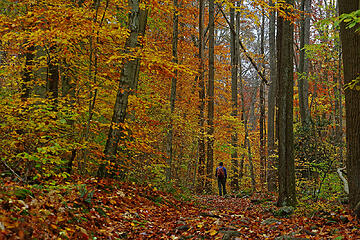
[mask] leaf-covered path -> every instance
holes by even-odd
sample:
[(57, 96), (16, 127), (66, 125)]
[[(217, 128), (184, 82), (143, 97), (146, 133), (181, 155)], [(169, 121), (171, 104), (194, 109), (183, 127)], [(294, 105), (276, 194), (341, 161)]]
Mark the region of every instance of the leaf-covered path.
[(259, 195), (251, 197), (247, 196), (225, 198), (213, 195), (192, 197), (191, 201), (180, 200), (183, 195), (175, 189), (171, 194), (160, 191), (151, 185), (139, 185), (108, 180), (100, 180), (91, 179), (54, 186), (23, 185), (9, 181), (3, 182), (0, 188), (0, 239), (174, 239), (358, 239), (360, 235), (359, 223), (341, 207), (335, 204), (324, 211), (324, 207), (307, 217), (301, 211), (302, 207), (289, 217), (280, 216), (287, 210), (275, 207), (274, 197)]
[(268, 198), (247, 198), (223, 198), (216, 196), (199, 197), (199, 201), (207, 205), (212, 213), (219, 217), (215, 218), (199, 218), (199, 220), (204, 222), (207, 226), (204, 230), (211, 229), (210, 233), (216, 233), (213, 238), (218, 239), (296, 239), (358, 239), (360, 236), (359, 226), (358, 222), (345, 212), (339, 208), (337, 212), (332, 212), (329, 208), (329, 212), (322, 211), (318, 212), (316, 216), (306, 217), (299, 211), (287, 217), (286, 212), (292, 209), (280, 208), (275, 207), (275, 202)]

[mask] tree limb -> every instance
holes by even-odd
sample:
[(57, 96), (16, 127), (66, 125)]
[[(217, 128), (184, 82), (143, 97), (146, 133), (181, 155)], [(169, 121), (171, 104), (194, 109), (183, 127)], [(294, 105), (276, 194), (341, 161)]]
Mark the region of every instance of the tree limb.
[[(251, 63), (257, 72), (263, 82), (267, 85), (269, 85), (267, 80), (263, 73), (261, 72), (255, 62), (248, 53), (245, 48), (240, 38), (238, 38), (238, 40), (239, 44), (243, 51), (245, 55)], [(221, 12), (228, 25), (229, 26), (232, 33), (236, 35), (236, 32), (233, 27), (230, 23), (225, 14), (223, 10), (222, 11), (222, 6), (221, 6), (218, 4), (217, 3), (218, 8)]]
[(16, 179), (17, 177), (20, 181), (25, 182), (11, 167), (7, 165), (5, 161), (1, 160), (1, 161), (4, 165), (6, 167), (16, 176)]
[(342, 168), (338, 168), (337, 171), (338, 174), (340, 179), (342, 180), (344, 185), (343, 186), (344, 190), (346, 194), (349, 194), (349, 191), (348, 182), (344, 176), (343, 175), (342, 169), (343, 170), (347, 169), (344, 167)]

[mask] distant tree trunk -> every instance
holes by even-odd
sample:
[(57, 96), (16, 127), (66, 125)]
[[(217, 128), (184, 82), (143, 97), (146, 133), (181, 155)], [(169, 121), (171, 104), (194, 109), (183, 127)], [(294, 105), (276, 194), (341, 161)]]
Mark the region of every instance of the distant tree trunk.
[(308, 83), (309, 61), (306, 54), (304, 47), (309, 44), (310, 38), (310, 22), (311, 4), (311, 0), (302, 0), (301, 5), (301, 11), (303, 11), (301, 18), (300, 35), (300, 47), (299, 70), (298, 84), (299, 98), (299, 105), (302, 124), (304, 126), (308, 124), (310, 120), (310, 113), (308, 99)]
[[(266, 127), (265, 120), (265, 97), (264, 95), (265, 85), (263, 81), (261, 81), (260, 88), (259, 98), (260, 102), (260, 140), (260, 173), (261, 187), (263, 187), (266, 182), (266, 154), (265, 150), (266, 140), (265, 125)], [(261, 35), (261, 40), (260, 53), (263, 57), (264, 56), (264, 52), (265, 24), (265, 17), (264, 10), (262, 10), (262, 14)], [(263, 75), (265, 71), (265, 65), (263, 62), (262, 67)]]
[[(245, 111), (245, 101), (244, 94), (243, 83), (241, 77), (241, 73), (239, 82), (241, 101), (242, 115), (242, 119), (244, 123), (245, 132), (244, 141), (244, 145), (248, 152), (248, 156), (250, 169), (251, 182), (252, 186), (252, 192), (255, 192), (256, 190), (256, 185), (254, 169), (252, 158), (251, 147), (249, 137), (248, 122), (248, 118)], [(241, 162), (241, 173), (243, 170), (243, 162)], [(241, 57), (240, 59), (240, 73), (241, 71)]]
[[(276, 157), (274, 157), (275, 153), (275, 107), (277, 87), (276, 66), (276, 49), (275, 28), (276, 12), (272, 11), (270, 14), (269, 25), (269, 45), (270, 79), (270, 83), (268, 95), (268, 132), (267, 130), (268, 138), (268, 154), (267, 177), (267, 187), (268, 191), (272, 192), (276, 191)], [(269, 5), (273, 6), (272, 0), (270, 0)]]
[[(232, 95), (231, 99), (232, 105), (232, 109), (231, 116), (236, 118), (238, 114), (238, 102), (237, 104), (238, 98), (238, 90), (237, 83), (238, 79), (237, 75), (238, 71), (238, 54), (239, 52), (237, 46), (237, 41), (236, 41), (238, 37), (237, 32), (230, 31), (230, 35), (231, 39), (230, 43), (231, 61), (231, 75), (232, 73), (231, 90)], [(231, 156), (232, 161), (231, 170), (231, 186), (232, 190), (237, 191), (239, 190), (238, 179), (238, 161), (237, 146), (238, 138), (236, 128), (232, 127), (231, 143), (232, 147)], [(235, 30), (235, 12), (234, 8), (230, 8), (230, 23)]]
[[(88, 116), (84, 136), (84, 141), (88, 141), (89, 137), (91, 124), (94, 113), (98, 90), (97, 88), (91, 90), (91, 85), (97, 85), (98, 60), (98, 56), (97, 49), (99, 42), (99, 30), (97, 33), (96, 42), (91, 35), (89, 42), (89, 52), (90, 50), (89, 59), (89, 64), (88, 75), (89, 81), (88, 85), (90, 94), (89, 95)], [(98, 14), (100, 6), (100, 0), (93, 0), (93, 5), (91, 6), (95, 9), (95, 13), (93, 19), (93, 23), (96, 24), (97, 22)], [(88, 149), (84, 149), (83, 158), (83, 162), (79, 164), (80, 172), (84, 173), (86, 169), (87, 161)], [(100, 28), (102, 24), (106, 10), (108, 6), (109, 0), (106, 0), (106, 7), (101, 21), (100, 22)]]
[[(173, 116), (175, 108), (176, 94), (177, 74), (177, 70), (175, 70), (174, 73), (175, 76), (172, 79), (171, 83), (170, 104), (170, 122), (169, 126), (168, 135), (167, 154), (168, 152), (167, 161), (167, 168), (166, 179), (167, 181), (171, 180), (172, 163), (173, 159)], [(173, 58), (173, 62), (176, 63), (178, 62), (178, 55), (177, 51), (178, 47), (178, 13), (177, 9), (175, 9), (173, 17), (173, 31), (172, 46)], [(175, 8), (178, 8), (178, 0), (174, 0), (174, 4)]]
[[(112, 119), (104, 151), (105, 158), (113, 162), (115, 162), (118, 144), (123, 134), (123, 129), (120, 123), (124, 123), (127, 111), (128, 102), (128, 98), (136, 85), (137, 80), (140, 68), (140, 59), (132, 59), (125, 62), (121, 73)], [(138, 8), (143, 1), (141, 0), (132, 0), (128, 2), (130, 10), (128, 17), (128, 26), (130, 33), (125, 44), (125, 52), (129, 52), (136, 47), (141, 47), (138, 38), (144, 36), (146, 27), (147, 17), (147, 10)], [(103, 164), (99, 167), (98, 174), (102, 178), (105, 174), (105, 165)], [(120, 168), (123, 168), (123, 162), (119, 162)]]
[(48, 58), (48, 78), (47, 76), (48, 84), (48, 90), (49, 98), (54, 100), (53, 104), (54, 104), (55, 109), (56, 107), (58, 98), (59, 88), (59, 76), (60, 78), (58, 60), (55, 55), (55, 50), (56, 52), (55, 46), (52, 46), (49, 51)]
[[(70, 113), (74, 111), (75, 95), (75, 88), (74, 83), (71, 82), (71, 78), (69, 76), (67, 72), (69, 67), (65, 60), (64, 59), (61, 69), (62, 74), (61, 75), (61, 95), (63, 98), (67, 96), (69, 96), (69, 100), (66, 100), (66, 102), (68, 109), (67, 111)], [(74, 161), (76, 157), (77, 153), (77, 149), (73, 147), (72, 152), (70, 157), (68, 160), (66, 169), (67, 173), (71, 174)], [(67, 120), (68, 125), (71, 126), (71, 130), (74, 134), (75, 136), (76, 131), (74, 127), (74, 123), (75, 121), (71, 119), (72, 120)]]
[[(278, 17), (277, 32), (277, 57), (278, 81), (279, 87), (278, 91), (279, 101), (279, 110), (277, 122), (279, 147), (279, 166), (278, 170), (279, 186), (278, 206), (295, 206), (296, 202), (295, 185), (295, 172), (293, 146), (293, 26), (291, 22), (286, 20), (281, 17)], [(286, 3), (293, 4), (293, 0), (287, 0)]]
[(248, 120), (249, 126), (251, 131), (255, 131), (255, 130), (257, 126), (257, 117), (255, 115), (255, 108), (257, 101), (257, 94), (259, 86), (257, 84), (252, 91), (251, 96), (250, 108), (249, 113), (249, 122)]
[[(242, 71), (241, 54), (239, 45), (239, 41), (237, 41), (238, 64), (239, 71), (238, 72), (238, 78), (241, 85), (240, 86), (240, 91), (241, 105), (242, 107), (241, 112), (242, 110), (241, 118), (241, 122), (245, 121), (244, 120), (245, 115), (244, 112), (245, 106), (243, 105), (244, 99), (244, 97), (242, 93), (243, 90), (242, 85)], [(236, 34), (237, 38), (240, 38), (241, 21), (241, 13), (239, 10), (236, 14)], [(239, 179), (243, 179), (242, 178), (244, 174), (244, 160), (245, 154), (242, 154), (239, 166), (239, 171), (238, 176), (239, 174)], [(245, 148), (246, 146), (246, 141), (244, 141), (243, 145), (242, 143), (242, 148)], [(241, 4), (238, 0), (237, 2), (237, 7), (239, 7), (242, 5)]]
[(34, 53), (35, 49), (34, 45), (29, 45), (31, 46), (26, 47), (25, 52), (25, 66), (24, 73), (22, 79), (22, 91), (21, 98), (23, 101), (30, 97), (31, 88), (30, 87), (30, 82), (32, 78), (32, 68), (34, 57)]
[(343, 83), (342, 85), (341, 66), (341, 62), (342, 58), (341, 56), (341, 52), (339, 52), (338, 68), (336, 94), (337, 109), (336, 114), (336, 138), (337, 136), (336, 142), (339, 146), (339, 154), (338, 154), (340, 162), (342, 163), (344, 162), (343, 155), (343, 112), (342, 95)]
[[(1, 68), (4, 64), (6, 60), (7, 52), (5, 49), (0, 48), (0, 66)], [(3, 87), (3, 83), (4, 77), (2, 77), (4, 76), (0, 77), (0, 88)], [(2, 46), (1, 40), (0, 42), (0, 46)]]
[[(360, 91), (355, 89), (345, 88), (346, 130), (347, 154), (347, 166), (349, 189), (349, 199), (350, 205), (357, 215), (360, 216), (360, 136)], [(342, 44), (343, 54), (344, 80), (345, 85), (350, 83), (354, 80), (360, 78), (360, 34), (354, 31), (360, 27), (358, 24), (351, 28), (347, 28), (345, 23), (340, 23), (340, 36)], [(360, 4), (359, 0), (339, 0), (339, 14), (350, 13), (359, 9), (360, 8)], [(356, 87), (360, 86), (357, 82)]]
[(214, 164), (213, 159), (214, 132), (214, 90), (215, 68), (214, 63), (215, 59), (214, 55), (215, 39), (215, 29), (214, 8), (215, 10), (214, 4), (214, 0), (209, 0), (209, 62), (208, 85), (207, 93), (208, 101), (208, 128), (207, 135), (208, 133), (207, 142), (207, 177), (205, 186), (207, 192), (211, 192), (211, 185), (214, 173), (213, 172), (213, 168)]
[(204, 0), (199, 0), (199, 58), (200, 62), (199, 69), (199, 102), (200, 100), (199, 107), (199, 128), (198, 151), (198, 180), (197, 189), (198, 193), (202, 193), (204, 189), (205, 179), (205, 162), (206, 158), (205, 147), (205, 94), (204, 68), (204, 34), (203, 36), (204, 30)]

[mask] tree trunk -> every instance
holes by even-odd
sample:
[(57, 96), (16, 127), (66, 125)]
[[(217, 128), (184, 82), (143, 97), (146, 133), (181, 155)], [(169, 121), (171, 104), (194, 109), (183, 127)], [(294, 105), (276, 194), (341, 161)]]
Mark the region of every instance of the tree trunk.
[(30, 97), (31, 88), (30, 87), (30, 82), (32, 78), (32, 68), (34, 57), (34, 53), (35, 49), (34, 45), (29, 45), (25, 50), (25, 66), (22, 83), (22, 91), (21, 98), (23, 101)]
[(59, 88), (59, 76), (60, 78), (59, 71), (59, 67), (58, 60), (55, 55), (56, 50), (54, 45), (53, 47), (51, 47), (49, 51), (48, 74), (47, 81), (48, 79), (48, 90), (49, 98), (54, 100), (53, 105), (54, 103), (54, 109), (56, 108), (58, 96)]
[(340, 162), (344, 163), (342, 162), (344, 161), (343, 158), (343, 110), (342, 95), (343, 83), (342, 85), (341, 66), (341, 60), (342, 60), (341, 56), (341, 52), (339, 52), (339, 57), (338, 76), (338, 103), (339, 107), (338, 120), (338, 124), (339, 126), (337, 130), (338, 136), (338, 143), (340, 147), (339, 152), (339, 156)]
[(203, 192), (204, 188), (205, 180), (205, 162), (206, 158), (205, 147), (205, 112), (204, 114), (205, 108), (205, 93), (204, 70), (204, 34), (203, 36), (204, 30), (204, 0), (199, 0), (199, 58), (200, 62), (199, 69), (199, 102), (200, 100), (199, 107), (199, 128), (198, 151), (198, 179), (197, 192), (199, 193)]
[[(240, 68), (240, 78), (239, 82), (240, 92), (241, 101), (242, 115), (242, 119), (244, 123), (245, 132), (244, 141), (244, 145), (248, 152), (248, 156), (250, 169), (251, 182), (252, 186), (252, 192), (256, 192), (256, 185), (254, 169), (252, 158), (250, 140), (249, 142), (248, 118), (245, 111), (245, 105), (244, 94), (243, 83), (241, 77), (241, 58), (239, 58)], [(241, 174), (243, 170), (243, 161), (242, 159), (241, 166)]]
[(251, 131), (255, 131), (257, 124), (257, 116), (255, 114), (255, 108), (257, 100), (258, 85), (256, 85), (253, 90), (251, 94), (251, 98), (249, 114), (249, 122), (248, 120), (249, 126)]
[[(237, 43), (236, 39), (238, 38), (238, 32), (230, 31), (230, 35), (231, 41), (230, 40), (231, 63), (231, 91), (232, 95), (231, 99), (232, 105), (232, 109), (231, 116), (237, 118), (238, 111), (237, 110), (238, 106), (237, 102), (239, 97), (237, 96), (238, 92), (237, 82), (238, 78), (237, 79), (238, 71), (238, 52)], [(237, 191), (239, 190), (238, 179), (238, 159), (237, 146), (238, 138), (236, 128), (232, 127), (231, 142), (232, 147), (231, 156), (232, 161), (231, 170), (231, 186), (232, 190)], [(230, 23), (235, 30), (235, 12), (234, 8), (230, 8)]]
[(308, 83), (309, 61), (307, 58), (304, 47), (309, 44), (310, 38), (310, 22), (311, 4), (311, 0), (302, 0), (301, 5), (301, 11), (303, 11), (301, 18), (300, 35), (300, 46), (299, 69), (298, 85), (299, 97), (299, 105), (302, 124), (304, 126), (308, 124), (310, 120), (310, 113), (308, 101)]
[[(90, 94), (89, 95), (88, 116), (84, 136), (84, 140), (87, 142), (89, 138), (91, 123), (94, 113), (98, 90), (96, 87), (95, 90), (91, 89), (91, 84), (96, 85), (97, 81), (98, 63), (98, 55), (97, 51), (98, 51), (97, 47), (99, 43), (99, 30), (97, 33), (96, 41), (94, 41), (93, 36), (90, 37), (89, 46), (90, 51), (89, 58), (89, 68), (88, 72), (89, 81), (88, 85)], [(84, 149), (83, 158), (83, 162), (79, 164), (80, 172), (84, 173), (86, 169), (87, 161), (88, 149)], [(93, 21), (96, 25), (99, 10), (100, 6), (100, 0), (93, 0), (93, 6), (92, 6), (95, 10)], [(105, 14), (108, 6), (109, 0), (106, 0), (106, 7), (104, 13)], [(104, 19), (104, 14), (100, 24), (100, 28)]]
[[(259, 100), (260, 102), (260, 140), (259, 138), (260, 144), (260, 175), (261, 187), (263, 187), (266, 182), (266, 157), (265, 146), (266, 142), (265, 125), (265, 99), (264, 95), (265, 85), (263, 81), (261, 81), (260, 86)], [(264, 10), (262, 10), (262, 14), (261, 35), (261, 40), (260, 53), (263, 57), (264, 55), (264, 49), (265, 21), (265, 17)], [(263, 74), (265, 71), (265, 64), (264, 63), (262, 64)]]
[[(118, 144), (123, 134), (123, 128), (121, 125), (125, 120), (128, 103), (128, 97), (136, 86), (140, 65), (140, 59), (132, 59), (125, 62), (122, 70), (114, 108), (113, 115), (104, 151), (105, 159), (115, 162)], [(128, 17), (128, 26), (130, 33), (125, 44), (125, 52), (129, 53), (133, 49), (136, 47), (141, 47), (138, 38), (144, 36), (146, 27), (147, 17), (147, 9), (140, 9), (139, 7), (143, 0), (130, 0), (128, 2), (130, 10)], [(105, 175), (105, 166), (103, 163), (99, 168), (98, 175), (101, 177)], [(119, 162), (120, 168), (123, 168), (123, 162)]]
[[(275, 153), (275, 105), (277, 88), (276, 65), (276, 49), (275, 28), (276, 12), (272, 11), (270, 15), (269, 24), (269, 52), (270, 58), (269, 56), (270, 66), (270, 84), (268, 94), (268, 132), (267, 130), (268, 138), (267, 142), (268, 146), (268, 154), (267, 177), (267, 187), (268, 191), (272, 192), (276, 191), (276, 157), (274, 157)], [(272, 1), (270, 0), (269, 5), (273, 5)]]
[[(278, 17), (277, 46), (277, 58), (278, 82), (279, 110), (277, 122), (279, 147), (278, 146), (279, 158), (279, 166), (278, 170), (279, 186), (278, 206), (295, 206), (296, 202), (295, 187), (295, 172), (293, 146), (293, 26), (291, 22), (286, 20), (281, 17)], [(286, 3), (293, 4), (293, 0), (287, 0)]]
[[(349, 199), (350, 205), (358, 216), (360, 216), (360, 209), (359, 205), (360, 199), (360, 139), (360, 92), (354, 88), (346, 88), (345, 93), (346, 128), (347, 156), (347, 166), (349, 189)], [(351, 83), (354, 79), (359, 79), (360, 67), (360, 34), (354, 31), (359, 28), (359, 24), (351, 28), (347, 28), (345, 23), (341, 23), (340, 28), (340, 36), (342, 44), (343, 52), (344, 82), (345, 85)], [(359, 9), (360, 8), (360, 4), (359, 0), (339, 0), (339, 14), (350, 13)], [(360, 87), (359, 82), (355, 86)]]
[[(241, 56), (239, 44), (239, 41), (236, 41), (237, 45), (238, 61), (238, 69), (239, 67), (238, 75), (240, 76), (238, 76), (240, 84), (242, 84), (242, 69)], [(241, 13), (239, 10), (236, 14), (236, 35), (238, 39), (240, 39), (241, 21)], [(240, 163), (238, 175), (239, 175), (239, 180), (242, 179), (242, 178), (244, 174), (244, 162), (245, 154), (242, 154), (241, 158)], [(240, 90), (242, 107), (241, 122), (243, 122), (245, 114), (244, 113), (244, 108), (245, 108), (243, 104), (244, 100), (244, 97), (242, 93), (243, 89), (242, 90), (242, 85), (240, 85)], [(241, 4), (238, 0), (237, 2), (237, 7), (239, 7), (242, 5)], [(245, 140), (243, 144), (242, 143), (242, 148), (245, 148), (246, 144)]]
[(214, 90), (215, 68), (214, 63), (215, 59), (214, 55), (215, 39), (215, 29), (214, 8), (215, 10), (214, 4), (214, 0), (209, 0), (209, 62), (208, 85), (207, 93), (208, 101), (208, 127), (207, 136), (208, 134), (207, 141), (207, 175), (205, 187), (207, 192), (211, 192), (211, 185), (213, 177), (213, 168), (214, 164), (213, 159), (214, 134)]
[[(166, 179), (167, 181), (171, 180), (171, 175), (173, 156), (173, 116), (175, 108), (176, 94), (177, 74), (177, 70), (175, 70), (174, 73), (175, 76), (172, 79), (171, 83), (170, 104), (170, 121), (168, 135), (167, 154), (168, 152), (167, 161), (167, 168)], [(172, 46), (173, 58), (173, 62), (176, 63), (178, 62), (177, 52), (178, 46), (178, 13), (177, 9), (175, 9), (173, 17), (173, 31)], [(178, 0), (174, 0), (174, 4), (175, 8), (178, 8)]]

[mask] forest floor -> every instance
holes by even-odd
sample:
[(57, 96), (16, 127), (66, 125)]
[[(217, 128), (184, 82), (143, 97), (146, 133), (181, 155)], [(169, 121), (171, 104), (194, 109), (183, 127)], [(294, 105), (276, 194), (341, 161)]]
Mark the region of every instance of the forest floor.
[(311, 212), (308, 208), (300, 207), (292, 214), (290, 209), (276, 208), (274, 196), (257, 194), (252, 196), (224, 197), (213, 195), (191, 197), (185, 201), (181, 192), (173, 188), (171, 194), (160, 191), (151, 185), (139, 185), (131, 183), (117, 182), (113, 180), (100, 180), (92, 179), (58, 183), (54, 182), (38, 185), (27, 185), (16, 183), (8, 179), (2, 179), (0, 183), (0, 239), (299, 239), (360, 239), (360, 223), (346, 209), (346, 207), (339, 204), (323, 203), (323, 207)]

